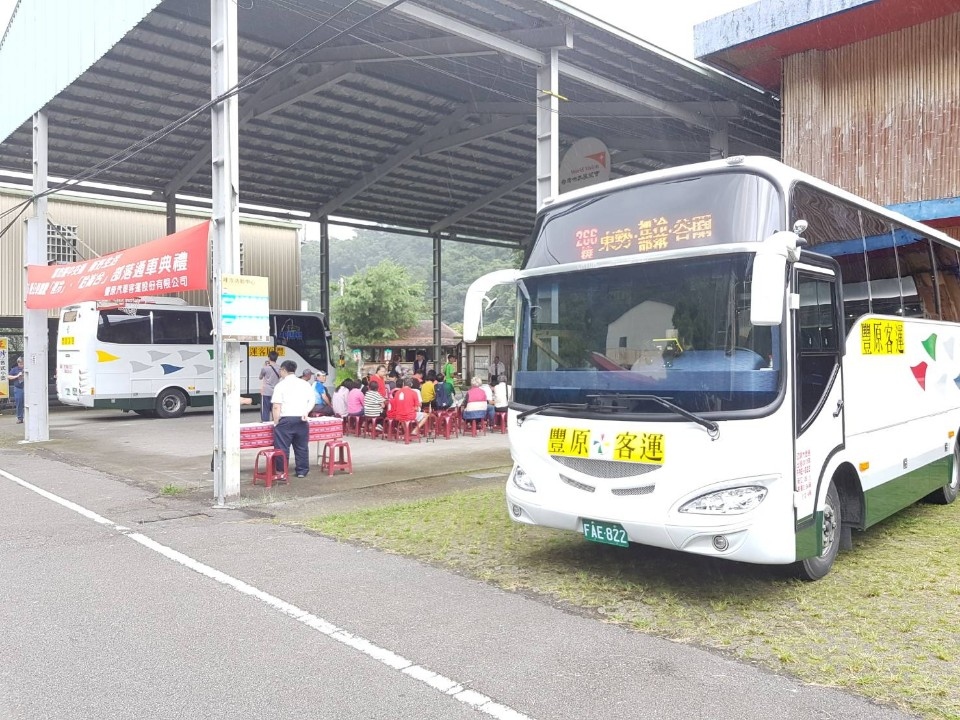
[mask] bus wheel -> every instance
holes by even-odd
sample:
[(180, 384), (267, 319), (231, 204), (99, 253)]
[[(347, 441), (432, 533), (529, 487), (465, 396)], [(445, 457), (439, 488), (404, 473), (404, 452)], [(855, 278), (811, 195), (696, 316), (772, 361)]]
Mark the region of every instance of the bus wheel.
[(924, 498), (925, 501), (937, 504), (947, 505), (952, 503), (957, 499), (960, 488), (960, 443), (957, 443), (953, 453), (951, 474), (949, 483), (938, 489)]
[(156, 401), (156, 412), (158, 417), (163, 418), (175, 418), (183, 415), (187, 406), (187, 399), (183, 392), (175, 388), (168, 388), (161, 392)]
[(839, 550), (841, 537), (841, 509), (839, 495), (832, 481), (827, 492), (825, 504), (823, 510), (823, 549), (820, 556), (803, 560), (797, 564), (797, 571), (800, 578), (806, 581), (815, 581), (821, 579), (830, 571)]

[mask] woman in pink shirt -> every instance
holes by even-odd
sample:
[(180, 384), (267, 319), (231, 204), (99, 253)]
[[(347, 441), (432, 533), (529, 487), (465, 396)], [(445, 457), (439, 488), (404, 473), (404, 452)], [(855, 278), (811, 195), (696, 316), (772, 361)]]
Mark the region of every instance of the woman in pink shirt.
[(347, 398), (347, 412), (349, 416), (363, 416), (364, 412), (364, 394), (360, 388), (360, 384), (355, 381), (350, 381), (351, 385)]

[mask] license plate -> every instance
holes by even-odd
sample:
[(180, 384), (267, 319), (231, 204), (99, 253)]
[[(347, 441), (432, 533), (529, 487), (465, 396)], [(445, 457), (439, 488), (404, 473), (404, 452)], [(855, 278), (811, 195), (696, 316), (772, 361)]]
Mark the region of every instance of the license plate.
[(590, 541), (622, 547), (628, 547), (629, 545), (627, 534), (621, 525), (614, 523), (609, 523), (585, 519), (583, 521), (583, 531), (585, 539)]

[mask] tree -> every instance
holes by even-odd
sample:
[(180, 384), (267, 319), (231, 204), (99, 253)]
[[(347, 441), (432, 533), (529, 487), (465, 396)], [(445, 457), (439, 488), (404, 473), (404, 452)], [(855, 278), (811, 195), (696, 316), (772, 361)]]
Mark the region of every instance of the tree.
[(395, 339), (418, 322), (427, 313), (424, 284), (412, 279), (407, 269), (389, 260), (385, 260), (377, 265), (346, 278), (344, 295), (332, 298), (332, 312), (334, 323), (344, 327), (351, 343), (356, 345), (388, 342)]

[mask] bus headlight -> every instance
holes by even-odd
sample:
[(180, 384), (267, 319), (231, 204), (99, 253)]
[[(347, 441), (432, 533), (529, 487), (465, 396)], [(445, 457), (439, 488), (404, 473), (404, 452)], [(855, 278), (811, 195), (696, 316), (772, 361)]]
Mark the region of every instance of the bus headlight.
[(536, 492), (536, 487), (529, 475), (528, 476), (521, 467), (515, 465), (512, 476), (512, 481), (515, 486), (520, 489), (529, 492)]
[(768, 492), (766, 487), (760, 486), (746, 486), (720, 490), (703, 495), (685, 503), (679, 508), (679, 512), (717, 515), (732, 514), (741, 514), (756, 508), (763, 500)]

